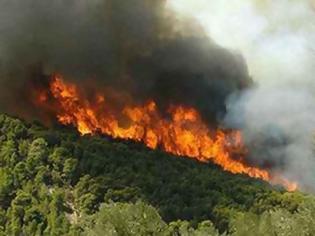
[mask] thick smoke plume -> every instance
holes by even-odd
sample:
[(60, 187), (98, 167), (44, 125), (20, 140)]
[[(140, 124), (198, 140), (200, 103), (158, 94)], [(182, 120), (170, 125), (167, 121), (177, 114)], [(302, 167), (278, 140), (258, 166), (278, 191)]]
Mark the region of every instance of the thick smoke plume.
[(235, 0), (209, 1), (197, 0), (192, 4), (188, 1), (171, 0), (169, 4), (180, 12), (191, 15), (197, 18), (212, 37), (222, 46), (239, 51), (244, 55), (249, 67), (249, 71), (256, 85), (246, 92), (235, 94), (228, 99), (228, 113), (226, 117), (226, 122), (229, 126), (243, 129), (246, 141), (251, 153), (248, 160), (256, 165), (271, 168), (282, 173), (289, 178), (299, 181), (302, 188), (311, 191), (315, 191), (315, 157), (314, 153), (315, 113), (315, 80), (314, 76), (315, 70), (315, 49), (314, 45), (315, 33), (315, 1), (311, 0), (274, 1), (268, 0)]
[(31, 109), (29, 102), (30, 93), (29, 84), (40, 86), (44, 82), (46, 77), (55, 72), (61, 73), (66, 78), (80, 82), (91, 79), (99, 86), (105, 86), (129, 94), (135, 103), (140, 103), (148, 99), (154, 99), (162, 110), (170, 104), (182, 104), (196, 107), (209, 124), (217, 125), (224, 116), (226, 110), (225, 101), (230, 94), (247, 86), (251, 81), (242, 57), (222, 48), (211, 41), (196, 22), (179, 17), (166, 7), (166, 1), (160, 0), (145, 1), (139, 0), (58, 0), (51, 1), (35, 0), (1, 0), (0, 5), (0, 73), (1, 89), (0, 93), (1, 109), (5, 111), (26, 115), (34, 115), (35, 109)]

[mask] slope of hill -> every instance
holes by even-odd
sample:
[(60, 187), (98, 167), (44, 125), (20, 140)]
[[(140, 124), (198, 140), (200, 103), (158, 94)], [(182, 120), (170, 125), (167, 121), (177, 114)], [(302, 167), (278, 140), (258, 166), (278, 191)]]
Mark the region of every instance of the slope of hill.
[(138, 143), (111, 139), (107, 137), (95, 136), (80, 136), (73, 130), (63, 127), (47, 129), (37, 123), (30, 124), (5, 115), (0, 115), (0, 235), (217, 235), (224, 232), (233, 235), (315, 235), (315, 202), (314, 197), (299, 192), (289, 193), (280, 187), (272, 187), (267, 183), (240, 175), (230, 174), (211, 164), (203, 164), (186, 158), (173, 156), (157, 150), (150, 150)]

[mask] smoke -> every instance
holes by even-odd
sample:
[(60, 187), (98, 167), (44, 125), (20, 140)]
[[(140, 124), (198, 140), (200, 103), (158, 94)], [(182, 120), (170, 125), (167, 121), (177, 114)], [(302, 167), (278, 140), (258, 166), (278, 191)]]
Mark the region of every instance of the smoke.
[[(209, 124), (215, 126), (224, 122), (225, 126), (243, 129), (246, 143), (251, 150), (247, 161), (253, 165), (271, 169), (293, 180), (298, 180), (301, 185), (308, 189), (315, 189), (314, 173), (315, 168), (314, 157), (312, 150), (312, 138), (315, 128), (315, 112), (314, 47), (312, 43), (315, 38), (314, 3), (306, 0), (253, 0), (194, 0), (154, 0), (150, 1), (136, 0), (58, 0), (51, 1), (35, 0), (1, 0), (0, 8), (0, 110), (30, 117), (40, 116), (40, 111), (31, 105), (30, 100), (32, 89), (47, 85), (47, 77), (54, 72), (60, 72), (67, 79), (74, 80), (93, 94), (91, 87), (105, 86), (129, 95), (132, 101), (123, 96), (122, 103), (141, 103), (149, 99), (154, 99), (163, 113), (169, 104), (182, 104), (195, 107)], [(251, 86), (253, 77), (256, 86)]]
[(215, 44), (207, 35), (197, 21), (179, 16), (166, 7), (166, 1), (162, 0), (145, 1), (141, 0), (56, 0), (52, 1), (32, 0), (1, 0), (0, 5), (0, 87), (0, 107), (3, 111), (14, 112), (23, 115), (37, 111), (30, 106), (28, 98), (30, 94), (28, 85), (31, 80), (35, 87), (45, 82), (45, 78), (52, 73), (57, 72), (63, 74), (66, 78), (80, 82), (92, 78), (98, 86), (107, 86), (120, 91), (128, 93), (136, 103), (150, 99), (154, 99), (160, 108), (164, 109), (170, 104), (182, 104), (196, 107), (210, 124), (215, 125), (220, 122), (226, 111), (225, 100), (230, 94), (247, 86), (251, 81), (244, 60), (239, 54), (231, 52)]
[(170, 6), (179, 12), (197, 18), (211, 37), (221, 45), (230, 49), (241, 52), (245, 57), (249, 71), (255, 83), (254, 87), (244, 92), (234, 94), (227, 99), (228, 112), (225, 119), (226, 124), (231, 127), (241, 128), (244, 133), (246, 143), (251, 151), (248, 161), (255, 165), (270, 168), (275, 172), (279, 172), (290, 179), (298, 181), (302, 189), (315, 191), (315, 167), (314, 144), (315, 118), (315, 80), (314, 76), (315, 70), (315, 48), (313, 43), (315, 38), (315, 2), (306, 0), (277, 1), (265, 0), (235, 0), (209, 1), (197, 0), (192, 4), (188, 1), (169, 0)]
[(253, 164), (261, 167), (273, 169), (274, 172), (280, 173), (290, 179), (298, 181), (303, 187), (314, 190), (314, 170), (315, 166), (314, 147), (315, 115), (315, 103), (313, 95), (308, 89), (304, 87), (299, 88), (287, 87), (272, 87), (254, 89), (242, 94), (237, 98), (231, 97), (229, 101), (229, 111), (225, 121), (231, 126), (240, 128), (244, 131), (245, 141), (250, 150), (250, 154), (246, 159)]

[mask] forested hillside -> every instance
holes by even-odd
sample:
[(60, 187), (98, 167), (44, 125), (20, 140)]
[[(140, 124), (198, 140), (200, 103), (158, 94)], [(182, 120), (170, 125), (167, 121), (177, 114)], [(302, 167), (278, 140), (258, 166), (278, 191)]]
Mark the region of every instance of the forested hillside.
[(221, 234), (240, 235), (315, 235), (315, 198), (299, 192), (289, 193), (279, 186), (273, 187), (267, 183), (240, 175), (229, 174), (213, 164), (200, 163), (186, 158), (173, 156), (158, 150), (150, 150), (138, 143), (112, 139), (101, 136), (81, 136), (71, 128), (59, 127), (48, 129), (35, 122), (31, 124), (0, 114), (0, 235), (158, 235), (217, 235)]

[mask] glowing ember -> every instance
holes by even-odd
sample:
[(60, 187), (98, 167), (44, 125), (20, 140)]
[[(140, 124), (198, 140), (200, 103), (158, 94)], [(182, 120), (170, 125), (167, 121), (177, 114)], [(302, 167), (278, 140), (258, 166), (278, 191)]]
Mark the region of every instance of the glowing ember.
[[(124, 107), (118, 112), (111, 109), (110, 105), (104, 96), (100, 94), (95, 94), (96, 97), (88, 99), (80, 93), (79, 88), (73, 84), (63, 81), (62, 77), (55, 74), (50, 83), (50, 92), (56, 101), (58, 107), (54, 110), (58, 119), (62, 124), (75, 126), (82, 135), (89, 134), (94, 134), (100, 132), (115, 138), (130, 139), (143, 142), (150, 148), (155, 149), (158, 147), (170, 153), (180, 156), (186, 156), (204, 162), (210, 161), (220, 166), (225, 170), (235, 174), (239, 173), (246, 174), (251, 177), (258, 178), (268, 181), (274, 184), (280, 184), (286, 187), (290, 191), (297, 189), (297, 184), (289, 181), (279, 176), (275, 176), (266, 170), (261, 169), (249, 166), (242, 160), (247, 151), (242, 142), (241, 132), (235, 131), (225, 131), (221, 130), (211, 131), (208, 127), (202, 120), (199, 114), (195, 109), (182, 106), (171, 105), (168, 110), (169, 117), (162, 116), (159, 112), (155, 101), (149, 101), (145, 104), (141, 106), (137, 105)], [(37, 99), (43, 103), (47, 100), (41, 96)], [(121, 123), (122, 118), (128, 122)]]

